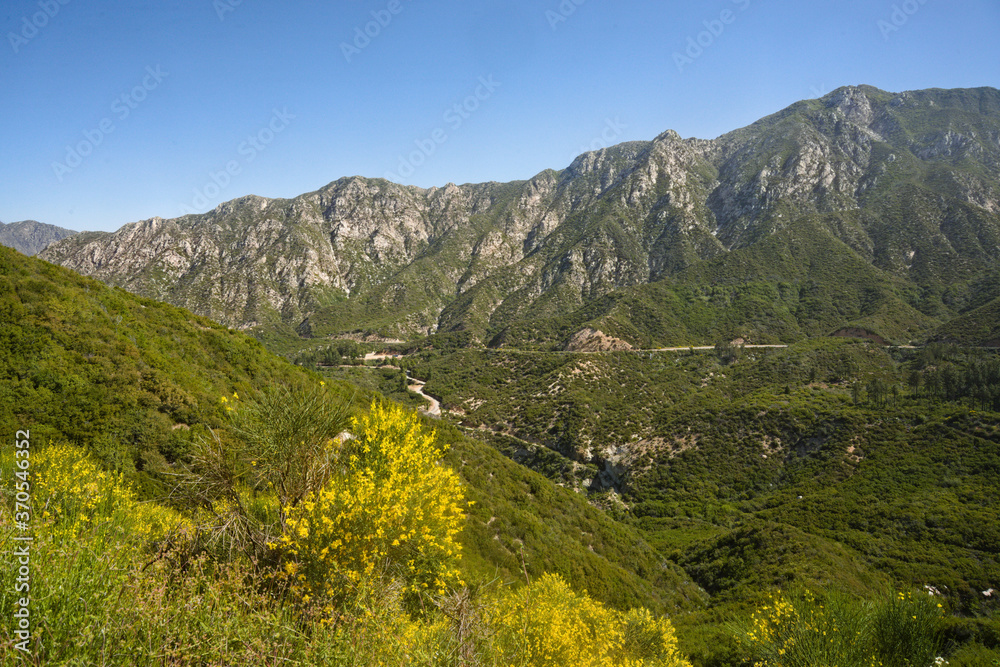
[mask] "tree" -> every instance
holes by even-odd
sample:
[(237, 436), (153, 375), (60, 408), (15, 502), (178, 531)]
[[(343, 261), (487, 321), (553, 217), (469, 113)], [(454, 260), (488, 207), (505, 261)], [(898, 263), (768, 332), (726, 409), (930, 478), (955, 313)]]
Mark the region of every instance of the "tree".
[(727, 365), (738, 361), (742, 353), (742, 347), (734, 344), (728, 341), (720, 341), (716, 343), (714, 351), (720, 362)]
[(887, 392), (886, 383), (879, 378), (872, 378), (868, 383), (866, 388), (868, 393), (869, 399), (874, 406), (884, 406), (886, 402)]
[(241, 400), (237, 393), (221, 399), (228, 421), (226, 432), (201, 439), (194, 450), (191, 463), (183, 474), (179, 490), (209, 515), (201, 524), (213, 541), (220, 541), (253, 557), (264, 557), (270, 552), (265, 545), (285, 532), (288, 511), (299, 505), (306, 496), (323, 488), (330, 477), (341, 443), (339, 436), (348, 426), (350, 402), (336, 401), (323, 382), (316, 386), (274, 387), (255, 392)]

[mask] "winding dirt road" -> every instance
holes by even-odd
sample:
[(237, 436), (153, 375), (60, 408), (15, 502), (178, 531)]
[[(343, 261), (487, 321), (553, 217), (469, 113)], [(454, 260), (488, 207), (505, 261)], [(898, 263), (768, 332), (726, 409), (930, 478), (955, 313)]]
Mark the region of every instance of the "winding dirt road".
[(427, 409), (420, 410), (432, 416), (441, 417), (441, 411), (440, 402), (433, 397), (423, 392), (424, 382), (408, 377), (410, 383), (407, 388), (421, 396), (428, 401), (429, 405)]

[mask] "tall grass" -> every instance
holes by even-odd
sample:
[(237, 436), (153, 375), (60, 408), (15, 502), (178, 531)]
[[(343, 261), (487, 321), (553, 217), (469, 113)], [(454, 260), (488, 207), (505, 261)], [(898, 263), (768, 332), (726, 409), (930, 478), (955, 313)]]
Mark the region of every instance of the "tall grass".
[(805, 589), (798, 592), (773, 594), (754, 612), (749, 620), (734, 625), (732, 629), (746, 657), (757, 667), (929, 667), (936, 664), (943, 644), (942, 622), (943, 614), (938, 598), (922, 593), (888, 593), (871, 600), (859, 600), (835, 592), (818, 596)]

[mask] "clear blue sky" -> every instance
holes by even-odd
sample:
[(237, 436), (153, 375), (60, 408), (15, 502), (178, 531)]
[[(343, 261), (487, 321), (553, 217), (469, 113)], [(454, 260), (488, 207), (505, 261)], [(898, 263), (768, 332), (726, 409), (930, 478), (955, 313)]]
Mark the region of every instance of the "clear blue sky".
[(670, 128), (687, 137), (713, 138), (802, 99), (818, 97), (841, 85), (870, 84), (889, 91), (1000, 85), (1000, 3), (995, 0), (713, 0), (705, 2), (665, 2), (661, 0), (273, 0), (4, 0), (0, 15), (0, 86), (4, 121), (0, 126), (0, 220), (8, 222), (31, 218), (77, 230), (112, 230), (134, 220), (206, 210), (244, 194), (291, 198), (344, 176), (393, 177), (416, 186), (525, 179), (546, 168), (563, 169), (582, 150), (627, 140), (647, 140)]

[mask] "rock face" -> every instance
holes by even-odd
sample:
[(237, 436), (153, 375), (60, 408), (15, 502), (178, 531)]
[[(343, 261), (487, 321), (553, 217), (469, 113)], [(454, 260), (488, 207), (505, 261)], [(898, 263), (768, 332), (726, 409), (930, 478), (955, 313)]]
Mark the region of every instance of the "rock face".
[(5, 224), (0, 221), (0, 245), (11, 247), (28, 256), (36, 255), (51, 243), (78, 234), (75, 231), (31, 220)]
[[(748, 280), (744, 252), (777, 235), (818, 234), (850, 249), (853, 257), (917, 291), (938, 294), (940, 309), (950, 308), (936, 290), (946, 272), (950, 281), (961, 281), (996, 267), (1000, 248), (1000, 92), (994, 89), (932, 90), (894, 94), (862, 86), (841, 88), (818, 100), (805, 101), (714, 140), (683, 139), (671, 130), (648, 142), (629, 142), (581, 155), (563, 171), (545, 171), (529, 180), (420, 189), (377, 179), (345, 178), (289, 201), (250, 196), (228, 202), (205, 214), (132, 223), (111, 234), (84, 234), (52, 245), (41, 257), (143, 295), (175, 303), (233, 326), (245, 328), (280, 323), (296, 328), (306, 319), (313, 335), (369, 328), (394, 336), (468, 330), (486, 341), (516, 322), (537, 321), (593, 306), (609, 294), (668, 279), (731, 256), (727, 281)], [(789, 257), (800, 264), (803, 286), (823, 279), (814, 259)], [(773, 266), (775, 285), (788, 272)]]
[(632, 345), (620, 339), (608, 336), (601, 331), (585, 328), (572, 336), (565, 349), (572, 352), (593, 352), (634, 350)]

